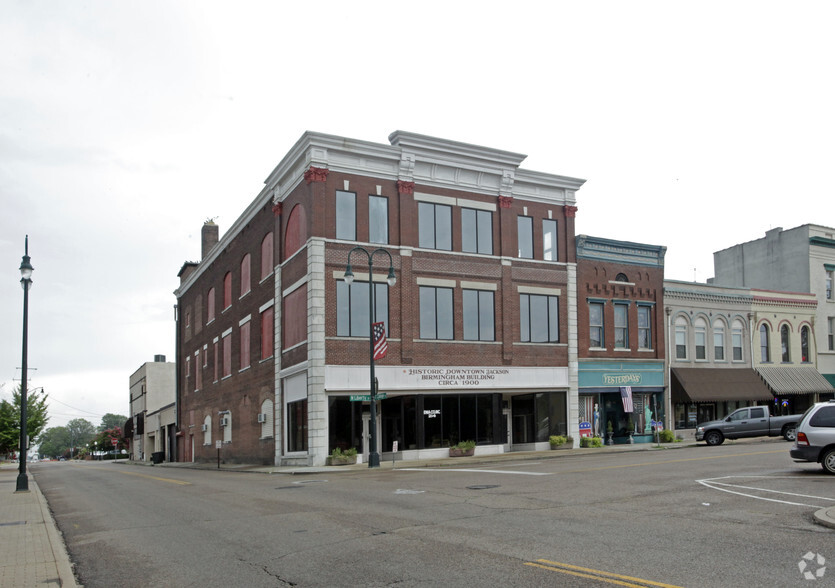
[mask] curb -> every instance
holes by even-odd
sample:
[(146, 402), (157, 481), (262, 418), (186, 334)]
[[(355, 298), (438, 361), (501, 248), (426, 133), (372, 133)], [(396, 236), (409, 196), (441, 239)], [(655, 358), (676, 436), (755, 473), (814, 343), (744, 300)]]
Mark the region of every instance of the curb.
[(819, 524), (835, 529), (835, 507), (827, 507), (814, 512), (815, 521)]
[(29, 482), (30, 486), (30, 490), (34, 490), (40, 507), (48, 539), (59, 576), (61, 586), (71, 588), (82, 588), (77, 583), (65, 544), (63, 537), (55, 522), (49, 509), (48, 504), (33, 476), (31, 476)]

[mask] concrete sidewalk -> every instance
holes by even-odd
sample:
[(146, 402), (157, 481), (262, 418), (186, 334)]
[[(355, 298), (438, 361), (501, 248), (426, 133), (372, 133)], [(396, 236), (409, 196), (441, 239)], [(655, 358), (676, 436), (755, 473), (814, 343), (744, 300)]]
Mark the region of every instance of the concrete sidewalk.
[(18, 464), (7, 463), (0, 465), (0, 490), (3, 494), (0, 504), (0, 586), (20, 588), (48, 586), (78, 587), (62, 536), (57, 528), (44, 498), (32, 474), (28, 472), (28, 492), (15, 492), (18, 470)]

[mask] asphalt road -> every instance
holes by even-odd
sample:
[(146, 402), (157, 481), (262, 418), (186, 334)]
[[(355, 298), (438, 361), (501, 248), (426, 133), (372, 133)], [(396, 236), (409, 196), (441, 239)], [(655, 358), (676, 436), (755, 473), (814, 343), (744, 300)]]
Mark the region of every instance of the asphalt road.
[[(50, 505), (83, 585), (88, 588), (120, 586), (410, 586), (686, 586), (690, 587), (835, 585), (835, 536), (831, 529), (814, 524), (813, 511), (835, 504), (835, 476), (826, 476), (818, 466), (791, 462), (785, 441), (769, 441), (676, 449), (484, 464), (474, 467), (344, 471), (314, 475), (290, 476), (89, 462), (53, 462), (30, 467)], [(805, 570), (825, 574), (810, 584), (800, 571), (801, 561)], [(817, 553), (828, 561), (830, 570), (821, 571)]]

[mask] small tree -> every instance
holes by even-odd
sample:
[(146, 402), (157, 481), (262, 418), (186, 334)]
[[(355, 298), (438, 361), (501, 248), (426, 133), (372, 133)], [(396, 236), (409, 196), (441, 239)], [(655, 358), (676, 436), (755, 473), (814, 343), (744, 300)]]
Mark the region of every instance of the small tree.
[(97, 430), (101, 432), (123, 427), (128, 417), (113, 413), (106, 413), (102, 418), (101, 422)]
[[(8, 453), (18, 449), (20, 438), (21, 391), (19, 386), (13, 393), (13, 398), (11, 404), (6, 400), (0, 401), (0, 453)], [(46, 401), (49, 395), (29, 391), (27, 395), (27, 433), (30, 446), (36, 443), (48, 420)]]

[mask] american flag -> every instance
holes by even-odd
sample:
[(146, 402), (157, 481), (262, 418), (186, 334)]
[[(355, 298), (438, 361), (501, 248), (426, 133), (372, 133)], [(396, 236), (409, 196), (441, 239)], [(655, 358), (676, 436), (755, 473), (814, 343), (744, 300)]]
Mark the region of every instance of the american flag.
[(377, 322), (372, 325), (374, 346), (373, 359), (378, 360), (384, 358), (386, 355), (388, 347), (387, 342), (385, 324), (384, 322)]
[(633, 403), (631, 386), (624, 387), (620, 387), (621, 396), (624, 410), (624, 412), (629, 413), (634, 412), (633, 407)]

